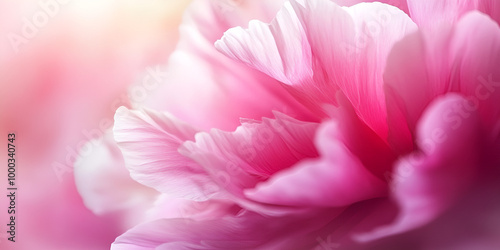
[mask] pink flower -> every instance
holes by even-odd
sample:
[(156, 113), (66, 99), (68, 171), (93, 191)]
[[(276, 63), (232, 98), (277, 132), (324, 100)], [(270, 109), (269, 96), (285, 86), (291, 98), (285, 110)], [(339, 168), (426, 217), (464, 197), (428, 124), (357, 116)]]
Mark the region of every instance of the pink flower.
[[(195, 8), (209, 3), (197, 0), (187, 16), (179, 45), (169, 62), (173, 84), (167, 86), (142, 109), (119, 108), (115, 115), (114, 137), (133, 179), (162, 193), (145, 221), (117, 238), (111, 249), (304, 249), (365, 248), (396, 249), (413, 247), (403, 240), (419, 241), (424, 249), (440, 246), (458, 246), (449, 235), (438, 241), (430, 233), (446, 227), (452, 235), (465, 235), (446, 225), (469, 210), (485, 212), (495, 217), (494, 209), (481, 208), (499, 187), (500, 107), (497, 102), (500, 84), (500, 30), (494, 5), (482, 0), (458, 10), (442, 4), (443, 17), (430, 11), (435, 4), (414, 1), (385, 4), (354, 1), (292, 0), (284, 4), (271, 21), (268, 14), (276, 6), (266, 6), (263, 1), (243, 2), (231, 9), (208, 8), (208, 13)], [(493, 249), (500, 246), (494, 235), (500, 223), (487, 224), (489, 216), (473, 215), (483, 233), (471, 233), (470, 241), (464, 240), (462, 246)], [(214, 24), (215, 33), (235, 25), (245, 26), (230, 28), (215, 44), (215, 49), (237, 62), (232, 63), (209, 47), (217, 36), (201, 28), (204, 23)], [(252, 20), (246, 26), (235, 18), (234, 13), (243, 13), (265, 21)], [(437, 20), (435, 25), (424, 24), (426, 15)], [(234, 127), (239, 116), (241, 125)], [(467, 201), (477, 201), (477, 207)], [(499, 202), (491, 202), (498, 209)], [(474, 220), (464, 220), (468, 225)]]

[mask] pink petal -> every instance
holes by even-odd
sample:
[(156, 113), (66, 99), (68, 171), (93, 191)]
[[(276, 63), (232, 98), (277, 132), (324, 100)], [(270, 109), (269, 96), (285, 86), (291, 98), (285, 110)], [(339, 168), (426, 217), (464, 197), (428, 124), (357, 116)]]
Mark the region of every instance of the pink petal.
[[(268, 75), (293, 88), (285, 86), (296, 98), (312, 110), (319, 116), (324, 116), (324, 112), (321, 109), (320, 104), (335, 101), (331, 98), (337, 90), (336, 86), (332, 84), (328, 85), (323, 77), (314, 72), (323, 70), (313, 68), (313, 58), (311, 53), (311, 49), (304, 30), (291, 4), (286, 2), (273, 21), (269, 24), (264, 23), (256, 20), (249, 23), (248, 29), (244, 29), (240, 27), (233, 28), (226, 32), (222, 38), (215, 43), (216, 48), (221, 52), (231, 58), (244, 63)], [(316, 82), (322, 82), (323, 88), (319, 90), (315, 83)]]
[(367, 2), (380, 2), (391, 5), (397, 7), (402, 10), (406, 13), (409, 13), (408, 9), (407, 0), (382, 0), (378, 1), (374, 0), (333, 0), (335, 3), (341, 6), (347, 6), (349, 7), (360, 3)]
[(309, 249), (316, 242), (309, 234), (319, 229), (338, 214), (326, 211), (312, 215), (292, 218), (288, 217), (271, 218), (243, 210), (239, 214), (208, 220), (197, 221), (185, 219), (158, 220), (137, 226), (118, 237), (111, 247), (112, 250), (131, 249), (225, 249), (229, 250), (236, 249)]
[[(217, 218), (237, 213), (240, 209), (232, 200), (225, 198), (219, 198), (202, 201), (197, 201), (181, 198), (174, 197), (167, 194), (161, 194), (156, 200), (153, 207), (147, 210), (146, 217), (140, 222), (151, 221), (161, 219), (166, 219), (185, 218), (197, 220), (204, 220)], [(138, 223), (132, 226), (140, 224)]]
[[(416, 30), (416, 26), (406, 14), (400, 10), (391, 6), (378, 3), (364, 3), (345, 9), (354, 25), (351, 29), (355, 33), (340, 33), (337, 38), (333, 35), (325, 36), (318, 34), (324, 34), (323, 28), (325, 23), (332, 28), (345, 25), (344, 23), (330, 22), (331, 18), (328, 13), (318, 14), (324, 11), (321, 5), (317, 6), (306, 16), (301, 19), (308, 28), (311, 45), (316, 51), (312, 53), (319, 55), (319, 59), (325, 67), (330, 79), (337, 84), (352, 104), (358, 115), (363, 121), (383, 139), (387, 137), (386, 107), (382, 76), (386, 63), (387, 57), (394, 44), (406, 35)], [(339, 44), (334, 47), (330, 44)]]
[(470, 190), (466, 193), (466, 197), (449, 211), (437, 220), (417, 230), (393, 237), (389, 237), (380, 241), (376, 242), (365, 249), (383, 250), (388, 249), (406, 249), (415, 242), (419, 249), (455, 249), (459, 250), (476, 249), (500, 249), (500, 240), (497, 235), (500, 230), (500, 201), (498, 198), (499, 188), (497, 178), (494, 185), (489, 184), (481, 187)]
[(141, 218), (140, 214), (153, 206), (154, 201), (159, 194), (156, 190), (145, 186), (132, 179), (125, 166), (121, 152), (113, 138), (111, 131), (107, 132), (101, 141), (95, 140), (88, 142), (89, 146), (94, 148), (91, 154), (76, 162), (74, 167), (75, 183), (80, 194), (87, 208), (97, 215), (101, 215), (119, 211), (128, 211), (135, 214), (133, 217), (135, 221), (134, 225), (139, 222)]
[(483, 121), (488, 130), (492, 130), (497, 127), (500, 106), (495, 103), (500, 96), (500, 91), (495, 91), (500, 85), (500, 72), (497, 67), (500, 63), (500, 30), (494, 22), (486, 16), (476, 12), (465, 15), (453, 28), (446, 25), (439, 25), (408, 36), (395, 46), (389, 57), (384, 77), (388, 109), (388, 120), (392, 130), (389, 134), (394, 147), (408, 153), (413, 147), (412, 143), (417, 122), (424, 110), (435, 97), (450, 92), (460, 92), (470, 100), (467, 110), (472, 111), (479, 109)]
[[(180, 29), (180, 40), (176, 50), (169, 59), (167, 72), (161, 72), (159, 88), (151, 93), (143, 104), (147, 107), (157, 110), (167, 110), (177, 117), (206, 131), (212, 128), (217, 128), (225, 130), (233, 130), (238, 126), (240, 117), (259, 119), (263, 117), (272, 117), (272, 110), (276, 110), (304, 120), (315, 120), (308, 110), (299, 103), (274, 79), (258, 71), (237, 63), (218, 52), (213, 44), (227, 29), (241, 25), (247, 25), (249, 20), (256, 19), (269, 21), (274, 15), (283, 1), (254, 0), (250, 1), (214, 1), (196, 0), (186, 12), (184, 22)], [(192, 69), (196, 69), (195, 75)]]
[[(500, 105), (498, 101), (500, 97), (500, 29), (499, 25), (486, 16), (477, 12), (473, 12), (466, 15), (458, 22), (450, 48), (450, 56), (455, 59), (452, 64), (452, 71), (451, 80), (454, 90), (458, 91), (464, 94), (470, 102), (465, 108), (466, 113), (478, 110), (485, 130), (498, 133), (498, 129), (500, 124)], [(495, 137), (499, 135), (491, 135)]]
[[(235, 28), (228, 31), (222, 39), (216, 43), (217, 48), (226, 55), (243, 62), (285, 83), (288, 90), (300, 101), (320, 116), (325, 114), (323, 108), (324, 103), (336, 104), (335, 93), (340, 88), (354, 106), (359, 116), (384, 139), (387, 131), (384, 97), (382, 86), (382, 74), (386, 56), (394, 43), (416, 27), (406, 14), (394, 7), (378, 3), (356, 5), (350, 8), (343, 8), (329, 1), (323, 0), (316, 0), (303, 3), (294, 2), (286, 3), (275, 19), (268, 25), (255, 21), (247, 29)], [(324, 27), (332, 27), (326, 33)]]
[(117, 111), (115, 116), (114, 137), (121, 149), (132, 178), (145, 185), (150, 186), (160, 191), (180, 198), (199, 199), (206, 199), (210, 195), (213, 190), (206, 188), (212, 185), (211, 179), (201, 167), (191, 160), (178, 153), (178, 148), (184, 141), (194, 139), (195, 129), (166, 113), (160, 113), (146, 110), (142, 111), (131, 111), (121, 106)]
[(379, 229), (370, 234), (364, 235), (359, 239), (366, 240), (404, 232), (424, 225), (434, 220), (455, 204), (474, 183), (477, 177), (479, 161), (479, 121), (477, 112), (471, 112), (467, 118), (461, 117), (455, 107), (467, 105), (467, 100), (455, 94), (449, 94), (430, 105), (419, 122), (417, 144), (420, 150), (400, 160), (396, 166), (393, 178), (393, 187), (394, 197), (400, 208), (400, 213), (397, 219), (393, 224)]
[(331, 135), (330, 139), (338, 140), (343, 143), (352, 154), (358, 157), (367, 170), (379, 178), (385, 178), (387, 173), (391, 171), (393, 164), (397, 157), (396, 153), (390, 148), (385, 139), (381, 138), (362, 121), (360, 119), (356, 114), (356, 112), (345, 96), (341, 94), (337, 95), (340, 106), (332, 111), (332, 117), (337, 123), (338, 128), (336, 132)]
[(298, 82), (312, 80), (312, 57), (310, 47), (300, 22), (290, 3), (286, 2), (270, 25), (256, 20), (249, 23), (248, 29), (244, 29), (240, 27), (233, 28), (225, 33), (224, 37), (215, 43), (216, 48), (227, 56), (240, 61), (261, 71), (286, 84), (291, 85)]
[(252, 187), (258, 182), (266, 179), (275, 173), (289, 167), (302, 159), (317, 156), (317, 152), (311, 139), (315, 132), (318, 124), (298, 121), (282, 114), (276, 113), (276, 119), (269, 119), (265, 118), (260, 122), (247, 120), (233, 132), (225, 132), (213, 129), (210, 133), (200, 133), (196, 135), (196, 142), (185, 142), (180, 150), (182, 154), (196, 161), (202, 166), (217, 180), (220, 185), (240, 196), (243, 189)]
[(255, 189), (246, 190), (245, 193), (248, 198), (261, 202), (279, 205), (298, 206), (346, 206), (359, 201), (382, 196), (386, 194), (386, 184), (365, 168), (360, 160), (348, 150), (342, 141), (338, 140), (338, 134), (339, 126), (337, 122), (326, 122), (321, 126), (316, 137), (318, 147), (321, 155), (320, 159), (302, 161), (291, 168), (278, 173), (271, 177), (268, 181), (258, 184)]
[(489, 15), (498, 23), (500, 22), (500, 3), (496, 0), (450, 0), (432, 1), (408, 0), (408, 5), (412, 18), (418, 25), (423, 26), (435, 25), (440, 22), (457, 22), (460, 18), (462, 16), (468, 12), (474, 10), (478, 10)]

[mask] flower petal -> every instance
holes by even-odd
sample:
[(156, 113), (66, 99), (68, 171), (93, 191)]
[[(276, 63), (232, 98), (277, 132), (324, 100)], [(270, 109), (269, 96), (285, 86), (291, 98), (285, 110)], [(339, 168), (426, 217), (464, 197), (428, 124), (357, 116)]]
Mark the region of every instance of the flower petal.
[[(364, 3), (355, 5), (349, 8), (343, 8), (348, 16), (335, 21), (327, 9), (339, 8), (329, 3), (330, 7), (307, 1), (305, 9), (299, 8), (303, 11), (301, 20), (309, 33), (308, 35), (314, 54), (318, 55), (319, 59), (324, 66), (329, 77), (342, 91), (353, 106), (360, 118), (383, 139), (387, 138), (386, 108), (382, 74), (384, 70), (387, 57), (394, 44), (406, 35), (416, 30), (416, 26), (406, 14), (395, 7), (379, 3)], [(335, 30), (333, 33), (324, 33), (325, 24)], [(351, 22), (351, 27), (345, 25)]]
[(154, 199), (160, 194), (155, 190), (145, 186), (133, 180), (125, 167), (122, 155), (113, 138), (111, 131), (109, 131), (99, 140), (92, 140), (88, 142), (89, 146), (94, 148), (91, 154), (76, 162), (74, 167), (75, 181), (78, 191), (83, 199), (85, 206), (91, 210), (95, 214), (100, 215), (123, 210), (126, 211), (130, 210), (135, 211), (135, 218), (141, 218), (137, 215), (139, 211), (144, 211), (153, 206)]
[(309, 217), (288, 217), (270, 218), (251, 212), (243, 211), (238, 214), (215, 219), (198, 221), (185, 219), (164, 219), (143, 224), (135, 227), (118, 237), (112, 245), (111, 250), (132, 249), (225, 249), (229, 250), (236, 249), (309, 249), (316, 241), (307, 234), (319, 229), (337, 215), (327, 210)]
[(359, 239), (366, 240), (404, 232), (424, 225), (434, 220), (451, 207), (475, 184), (479, 171), (480, 154), (479, 145), (479, 117), (477, 112), (470, 112), (467, 117), (463, 117), (456, 107), (462, 107), (467, 104), (467, 100), (461, 96), (454, 94), (449, 94), (433, 102), (423, 115), (418, 127), (418, 137), (417, 141), (420, 151), (416, 151), (400, 160), (395, 169), (392, 186), (394, 197), (400, 208), (400, 214), (394, 223), (377, 230), (371, 234), (365, 235)]
[(275, 113), (276, 119), (269, 119), (265, 118), (260, 122), (247, 120), (233, 132), (225, 132), (213, 129), (210, 133), (200, 133), (196, 135), (196, 142), (185, 142), (180, 150), (182, 154), (194, 160), (206, 169), (220, 185), (235, 194), (241, 196), (243, 189), (253, 187), (257, 182), (267, 179), (277, 172), (289, 167), (301, 159), (318, 156), (312, 140), (318, 124), (316, 123), (301, 122), (279, 113)]
[[(339, 87), (351, 102), (362, 119), (384, 139), (387, 132), (385, 105), (382, 84), (382, 75), (386, 57), (393, 44), (417, 27), (405, 13), (394, 7), (379, 3), (359, 4), (349, 8), (343, 8), (330, 1), (322, 0), (314, 0), (301, 3), (294, 1), (286, 3), (277, 16), (269, 25), (256, 21), (251, 23), (248, 29), (236, 28), (229, 30), (216, 45), (219, 50), (230, 57), (243, 62), (281, 81), (294, 96), (318, 115), (325, 117), (323, 104), (327, 103), (336, 105), (335, 94)], [(326, 33), (324, 27), (332, 27)]]
[(224, 35), (220, 40), (215, 43), (217, 49), (231, 58), (236, 59), (261, 71), (286, 84), (291, 84), (312, 79), (312, 59), (310, 47), (301, 24), (296, 15), (290, 3), (286, 2), (270, 25), (256, 20), (250, 22), (247, 30), (240, 27), (233, 28)]
[(178, 148), (184, 141), (194, 139), (194, 135), (197, 131), (188, 125), (165, 113), (160, 113), (146, 110), (142, 111), (132, 111), (120, 106), (115, 115), (114, 137), (121, 149), (132, 178), (145, 185), (150, 186), (160, 191), (180, 198), (199, 199), (206, 199), (212, 194), (205, 191), (212, 191), (212, 183), (211, 179), (201, 167), (191, 160), (178, 153)]
[(500, 106), (496, 103), (500, 96), (500, 69), (500, 30), (497, 24), (486, 16), (478, 12), (473, 12), (464, 16), (453, 28), (446, 24), (423, 30), (408, 36), (395, 46), (389, 57), (384, 77), (387, 101), (389, 126), (392, 130), (389, 135), (394, 148), (407, 153), (412, 150), (416, 124), (423, 112), (432, 100), (438, 96), (450, 92), (458, 92), (463, 94), (470, 100), (470, 104), (466, 107), (469, 112), (478, 109), (486, 129), (491, 130), (498, 126), (498, 119), (500, 115)]
[[(498, 197), (499, 190), (498, 181), (493, 185), (489, 184), (468, 191), (465, 198), (434, 222), (430, 223), (419, 229), (393, 237), (389, 237), (379, 241), (375, 241), (371, 246), (363, 249), (383, 250), (390, 249), (406, 249), (413, 243), (417, 243), (419, 249), (500, 249), (500, 241), (497, 236), (500, 229), (500, 201)], [(465, 229), (474, 229), (472, 230), (463, 230)]]
[(147, 211), (146, 218), (141, 222), (162, 219), (187, 218), (197, 220), (205, 220), (217, 218), (229, 215), (236, 214), (240, 209), (234, 202), (229, 199), (211, 199), (204, 201), (197, 201), (181, 198), (177, 198), (163, 194), (158, 197), (158, 198), (152, 208)]
[[(322, 76), (314, 71), (321, 71), (321, 68), (315, 69), (313, 65), (313, 59), (311, 49), (304, 30), (290, 2), (286, 2), (270, 25), (256, 20), (250, 22), (247, 30), (240, 27), (233, 28), (226, 32), (222, 38), (215, 43), (216, 48), (221, 52), (231, 58), (244, 63), (276, 79), (285, 84), (285, 88), (289, 90), (296, 98), (308, 107), (319, 116), (324, 116), (324, 112), (321, 109), (320, 104), (334, 102), (332, 98), (337, 90), (336, 85), (326, 85), (327, 80)], [(322, 82), (323, 89), (318, 89), (314, 82)]]
[(453, 23), (458, 21), (463, 15), (472, 10), (478, 10), (489, 15), (498, 23), (500, 23), (500, 3), (496, 0), (452, 0), (430, 1), (408, 0), (408, 5), (413, 20), (420, 26), (424, 26), (435, 25), (440, 22), (449, 22)]
[(257, 185), (255, 189), (246, 190), (245, 193), (248, 198), (261, 202), (279, 205), (298, 206), (346, 206), (359, 201), (386, 195), (386, 184), (365, 168), (357, 156), (353, 155), (342, 141), (338, 140), (338, 134), (339, 126), (337, 122), (325, 122), (320, 128), (316, 137), (318, 147), (321, 153), (321, 159), (305, 160), (290, 168), (276, 174), (269, 180)]
[(360, 3), (367, 2), (379, 2), (391, 5), (397, 7), (402, 10), (406, 13), (409, 14), (407, 2), (407, 0), (379, 0), (381, 1), (373, 0), (333, 0), (335, 3), (341, 6), (347, 6), (349, 7)]
[[(240, 25), (246, 25), (249, 20), (255, 19), (268, 21), (275, 15), (282, 1), (253, 0), (237, 1), (219, 0), (215, 1), (195, 0), (186, 13), (183, 23), (180, 28), (180, 39), (177, 49), (169, 58), (167, 72), (162, 72), (155, 74), (158, 86), (143, 103), (145, 107), (157, 110), (167, 110), (180, 119), (205, 131), (214, 128), (226, 130), (233, 130), (238, 126), (240, 117), (255, 119), (263, 117), (272, 117), (272, 110), (276, 110), (303, 120), (315, 120), (308, 110), (279, 85), (278, 81), (262, 73), (243, 64), (238, 64), (217, 51), (213, 44), (227, 29)], [(196, 68), (196, 74), (192, 73)]]

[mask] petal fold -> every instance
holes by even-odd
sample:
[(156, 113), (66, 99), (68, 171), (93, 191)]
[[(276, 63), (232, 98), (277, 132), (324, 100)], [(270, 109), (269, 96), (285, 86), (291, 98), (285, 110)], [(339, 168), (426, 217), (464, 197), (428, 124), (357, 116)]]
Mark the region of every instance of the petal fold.
[(148, 110), (139, 111), (129, 110), (121, 106), (117, 111), (115, 117), (114, 136), (123, 154), (127, 168), (128, 168), (133, 179), (143, 184), (154, 188), (163, 193), (178, 197), (199, 200), (207, 199), (211, 194), (213, 182), (205, 171), (197, 164), (190, 159), (178, 153), (178, 149), (183, 142), (194, 139), (194, 134), (198, 131), (167, 113), (161, 113)]
[(430, 223), (454, 206), (477, 181), (480, 163), (480, 140), (479, 117), (478, 112), (470, 112), (467, 117), (463, 117), (460, 111), (455, 108), (467, 106), (467, 100), (463, 97), (452, 93), (438, 99), (429, 106), (418, 125), (418, 133), (417, 144), (419, 149), (399, 161), (393, 174), (392, 185), (393, 196), (400, 209), (400, 213), (394, 222), (359, 238), (363, 240), (369, 240), (408, 231)]
[(267, 74), (284, 83), (284, 87), (302, 103), (320, 117), (325, 117), (324, 104), (338, 105), (335, 96), (339, 88), (345, 94), (362, 120), (382, 137), (386, 138), (387, 130), (385, 106), (384, 96), (382, 75), (387, 55), (395, 42), (416, 29), (416, 26), (404, 12), (395, 7), (379, 3), (363, 3), (347, 8), (326, 0), (296, 1), (292, 0), (281, 9), (274, 20), (269, 25), (255, 20), (248, 29), (234, 28), (227, 31), (222, 39), (216, 43), (216, 47), (223, 53), (232, 58), (247, 64)]
[(255, 189), (246, 190), (245, 194), (249, 198), (257, 201), (279, 205), (298, 206), (346, 206), (359, 201), (382, 196), (386, 194), (386, 184), (367, 170), (358, 157), (349, 151), (342, 141), (337, 139), (338, 127), (337, 122), (324, 122), (319, 130), (316, 138), (318, 147), (320, 149), (321, 159), (305, 160), (286, 170), (276, 174), (268, 181), (258, 184)]
[(220, 185), (234, 194), (241, 196), (243, 189), (255, 186), (257, 182), (268, 179), (273, 174), (289, 167), (304, 158), (317, 157), (317, 153), (312, 140), (318, 124), (299, 121), (280, 113), (275, 113), (276, 119), (265, 118), (261, 121), (246, 120), (233, 132), (226, 132), (214, 129), (207, 133), (197, 133), (195, 142), (187, 142), (182, 145), (180, 152), (200, 164)]

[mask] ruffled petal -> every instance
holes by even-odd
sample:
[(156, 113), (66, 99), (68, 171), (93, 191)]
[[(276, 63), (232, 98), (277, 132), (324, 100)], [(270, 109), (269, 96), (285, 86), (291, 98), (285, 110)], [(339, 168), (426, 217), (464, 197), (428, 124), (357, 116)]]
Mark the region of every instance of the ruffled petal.
[[(363, 121), (383, 138), (386, 138), (387, 130), (384, 96), (382, 85), (382, 75), (386, 57), (393, 44), (406, 34), (416, 29), (415, 25), (405, 13), (395, 7), (378, 3), (369, 3), (359, 4), (349, 8), (343, 8), (330, 1), (321, 0), (303, 2), (293, 1), (286, 3), (273, 21), (268, 25), (258, 21), (251, 23), (248, 29), (236, 28), (229, 30), (221, 40), (216, 43), (216, 47), (225, 54), (260, 70), (284, 83), (286, 88), (300, 101), (320, 116), (325, 116), (324, 103), (336, 105), (335, 94), (340, 88), (350, 101)], [(324, 27), (331, 27), (326, 33)]]
[[(320, 74), (321, 66), (315, 67), (311, 49), (305, 32), (290, 2), (286, 2), (273, 21), (269, 24), (255, 20), (250, 22), (247, 30), (240, 27), (233, 28), (226, 32), (222, 38), (215, 43), (216, 48), (226, 56), (244, 63), (249, 66), (261, 71), (285, 84), (284, 88), (288, 89), (297, 99), (308, 107), (317, 115), (321, 117), (325, 115), (320, 104), (336, 102), (333, 97), (338, 88), (332, 84)], [(318, 90), (316, 82), (323, 87)]]
[(318, 156), (312, 140), (318, 124), (299, 121), (279, 113), (275, 113), (276, 119), (263, 119), (262, 122), (247, 120), (233, 132), (225, 132), (215, 129), (208, 133), (197, 133), (195, 142), (185, 142), (180, 150), (182, 154), (192, 159), (205, 168), (221, 186), (235, 194), (241, 196), (243, 189), (254, 187), (257, 182), (268, 179), (272, 175), (291, 166), (302, 159)]
[(178, 148), (184, 141), (194, 139), (195, 129), (168, 114), (146, 110), (142, 111), (132, 111), (121, 106), (117, 111), (115, 117), (114, 136), (123, 155), (132, 178), (143, 184), (154, 188), (161, 192), (180, 198), (199, 199), (207, 199), (212, 193), (212, 181), (206, 172), (197, 164), (190, 159), (178, 153)]
[[(351, 103), (359, 117), (384, 140), (387, 138), (387, 131), (385, 95), (383, 88), (383, 74), (387, 57), (394, 44), (406, 35), (416, 30), (416, 26), (406, 14), (395, 7), (379, 3), (364, 3), (355, 5), (349, 8), (343, 8), (349, 17), (340, 21), (332, 22), (331, 16), (325, 10), (327, 6), (315, 5), (308, 1), (305, 8), (311, 9), (308, 14), (304, 13), (301, 19), (307, 28), (314, 54), (318, 55), (319, 59), (324, 66), (329, 77), (342, 91)], [(324, 30), (325, 24), (335, 30), (340, 26), (344, 26), (345, 31), (341, 33), (334, 32), (325, 34)], [(345, 27), (345, 23), (352, 22), (352, 28)]]
[(290, 3), (288, 1), (270, 24), (255, 20), (250, 22), (247, 30), (240, 27), (230, 29), (220, 40), (215, 43), (216, 48), (223, 53), (231, 58), (235, 59), (255, 68), (286, 84), (290, 85), (304, 81), (311, 81), (313, 75), (311, 50), (304, 31), (298, 18)]
[[(167, 71), (157, 74), (158, 88), (151, 92), (146, 100), (142, 103), (145, 107), (157, 110), (167, 110), (176, 117), (205, 131), (215, 128), (226, 130), (234, 130), (239, 124), (239, 118), (261, 119), (263, 117), (272, 117), (272, 110), (276, 110), (302, 120), (318, 120), (303, 105), (298, 102), (284, 89), (280, 85), (278, 81), (256, 70), (235, 62), (217, 51), (214, 46), (214, 42), (221, 37), (226, 30), (239, 25), (246, 26), (249, 20), (256, 19), (266, 21), (272, 20), (283, 1), (253, 0), (235, 1), (219, 0), (215, 1), (195, 0), (191, 5), (185, 15), (184, 21), (180, 28), (180, 40), (176, 50), (169, 58)], [(196, 69), (195, 75), (192, 69)]]
[(321, 155), (320, 159), (302, 161), (290, 169), (277, 173), (268, 181), (258, 184), (255, 189), (246, 190), (245, 194), (249, 198), (261, 202), (279, 205), (298, 206), (346, 206), (359, 201), (386, 195), (386, 183), (375, 176), (365, 168), (357, 156), (352, 154), (343, 142), (338, 139), (338, 122), (325, 122), (319, 130), (316, 139)]

